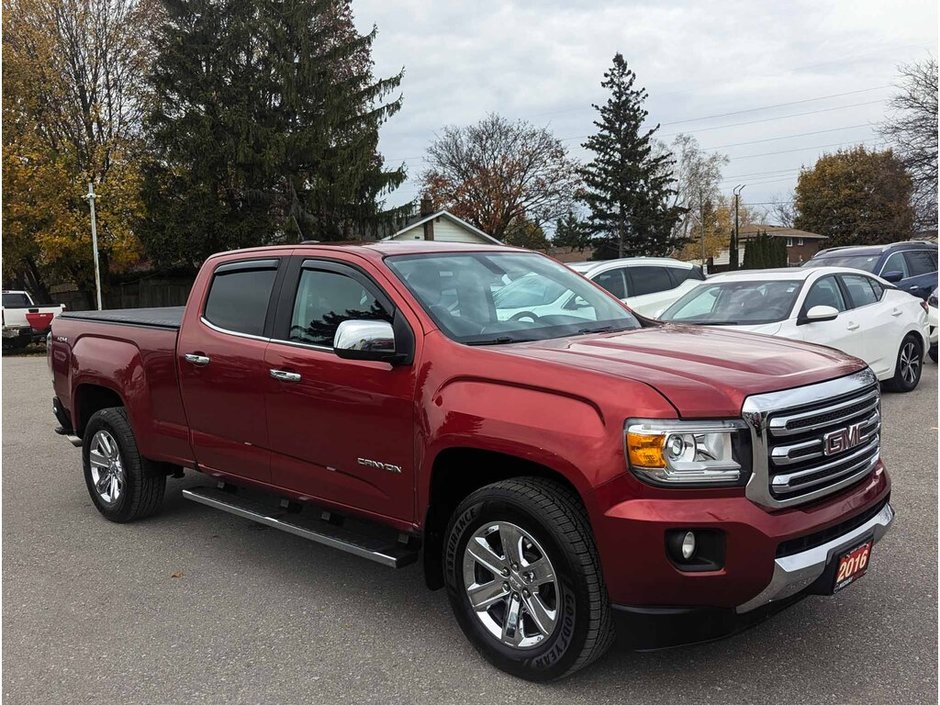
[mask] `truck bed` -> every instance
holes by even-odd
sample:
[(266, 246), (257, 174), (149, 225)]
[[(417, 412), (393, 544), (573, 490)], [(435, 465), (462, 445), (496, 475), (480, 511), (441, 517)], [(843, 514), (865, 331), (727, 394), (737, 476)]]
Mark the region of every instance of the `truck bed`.
[(97, 311), (69, 312), (62, 314), (61, 318), (70, 319), (76, 319), (106, 323), (151, 327), (178, 330), (180, 326), (185, 306), (175, 307), (141, 308), (131, 309), (120, 309)]

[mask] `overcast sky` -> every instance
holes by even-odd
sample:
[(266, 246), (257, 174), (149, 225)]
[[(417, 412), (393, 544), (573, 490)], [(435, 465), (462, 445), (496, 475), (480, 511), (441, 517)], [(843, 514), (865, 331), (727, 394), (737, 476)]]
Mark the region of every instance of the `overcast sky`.
[(426, 146), (444, 124), (471, 124), (491, 111), (548, 127), (568, 145), (572, 155), (583, 160), (590, 155), (579, 145), (593, 129), (593, 104), (606, 100), (599, 83), (615, 52), (620, 51), (648, 91), (650, 122), (662, 124), (660, 135), (669, 142), (678, 131), (694, 134), (703, 148), (717, 148), (730, 157), (722, 187), (725, 192), (743, 182), (745, 202), (762, 204), (791, 197), (800, 165), (812, 165), (821, 153), (861, 142), (874, 147), (880, 142), (874, 127), (883, 118), (899, 65), (937, 54), (937, 12), (936, 0), (807, 0), (720, 2), (607, 2), (603, 0), (445, 2), (441, 0), (353, 0), (359, 30), (379, 27), (373, 51), (377, 75), (391, 75), (404, 66), (403, 109), (381, 129), (381, 150), (390, 164), (406, 163), (410, 179), (388, 199), (391, 206), (416, 198)]

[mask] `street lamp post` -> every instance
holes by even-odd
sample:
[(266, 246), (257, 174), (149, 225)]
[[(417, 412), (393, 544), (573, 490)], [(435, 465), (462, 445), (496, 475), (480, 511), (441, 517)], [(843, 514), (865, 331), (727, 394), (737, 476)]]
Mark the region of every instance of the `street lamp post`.
[(93, 182), (88, 182), (88, 193), (83, 197), (89, 202), (90, 210), (94, 268), (96, 291), (97, 310), (103, 310), (102, 302), (101, 287), (99, 267), (99, 260), (97, 240), (95, 202), (96, 196), (93, 189)]
[(729, 253), (729, 269), (733, 271), (738, 269), (739, 263), (739, 215), (738, 210), (740, 193), (746, 185), (741, 183), (733, 189), (734, 201), (734, 227), (731, 242), (731, 247)]

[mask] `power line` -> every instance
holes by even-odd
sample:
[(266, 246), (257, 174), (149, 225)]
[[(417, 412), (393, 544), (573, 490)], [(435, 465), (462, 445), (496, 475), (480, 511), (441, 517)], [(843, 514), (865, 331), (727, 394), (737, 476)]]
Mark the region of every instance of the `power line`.
[(871, 140), (866, 140), (855, 142), (847, 142), (833, 143), (822, 145), (812, 146), (794, 149), (771, 152), (749, 155), (738, 156), (731, 158), (731, 161), (783, 154), (820, 149), (849, 145), (861, 145), (873, 142), (883, 143), (882, 139), (875, 139)]
[(761, 143), (796, 138), (800, 137), (839, 131), (864, 127), (871, 127), (870, 122), (861, 124), (823, 130), (819, 130), (783, 136), (743, 142), (720, 145), (713, 147), (703, 147), (702, 150), (711, 151), (727, 148)]
[(706, 116), (675, 121), (660, 124), (666, 126), (730, 116), (751, 112), (807, 103), (832, 98), (858, 94), (893, 87), (889, 84), (875, 87), (840, 93), (827, 95), (818, 97), (759, 107)]

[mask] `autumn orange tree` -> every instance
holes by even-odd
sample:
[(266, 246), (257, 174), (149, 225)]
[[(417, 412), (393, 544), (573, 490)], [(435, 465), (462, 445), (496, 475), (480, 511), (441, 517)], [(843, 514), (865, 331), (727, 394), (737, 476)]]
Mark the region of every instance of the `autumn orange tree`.
[(83, 197), (89, 181), (94, 183), (97, 194), (98, 232), (103, 274), (124, 269), (138, 260), (139, 248), (132, 223), (141, 216), (138, 158), (141, 149), (142, 79), (151, 55), (146, 33), (157, 10), (149, 0), (3, 0), (3, 231), (3, 277), (9, 284), (30, 287), (39, 297), (48, 297), (48, 283), (69, 279), (85, 290), (91, 289), (93, 277), (88, 206)]
[(878, 244), (907, 239), (912, 235), (915, 214), (912, 204), (912, 181), (903, 164), (892, 151), (869, 151), (862, 145), (822, 156), (811, 169), (802, 169), (796, 186), (794, 205), (795, 212), (794, 227), (828, 236), (827, 246)]
[[(704, 229), (705, 259), (717, 257), (723, 249), (729, 249), (734, 220), (733, 200), (726, 195), (720, 195), (705, 200), (703, 209), (696, 207), (697, 213), (686, 234), (689, 239), (675, 255), (682, 260), (702, 259), (702, 238)], [(758, 221), (758, 212), (741, 203), (738, 210), (739, 229)]]
[(495, 114), (491, 114), (476, 124), (462, 127), (447, 126), (427, 150), (428, 168), (423, 175), (423, 188), (436, 207), (444, 207), (481, 230), (501, 240), (512, 234), (532, 231), (532, 226), (540, 228), (571, 210), (580, 182), (576, 165), (569, 157), (563, 143), (545, 128), (538, 128), (524, 121), (514, 122)]

